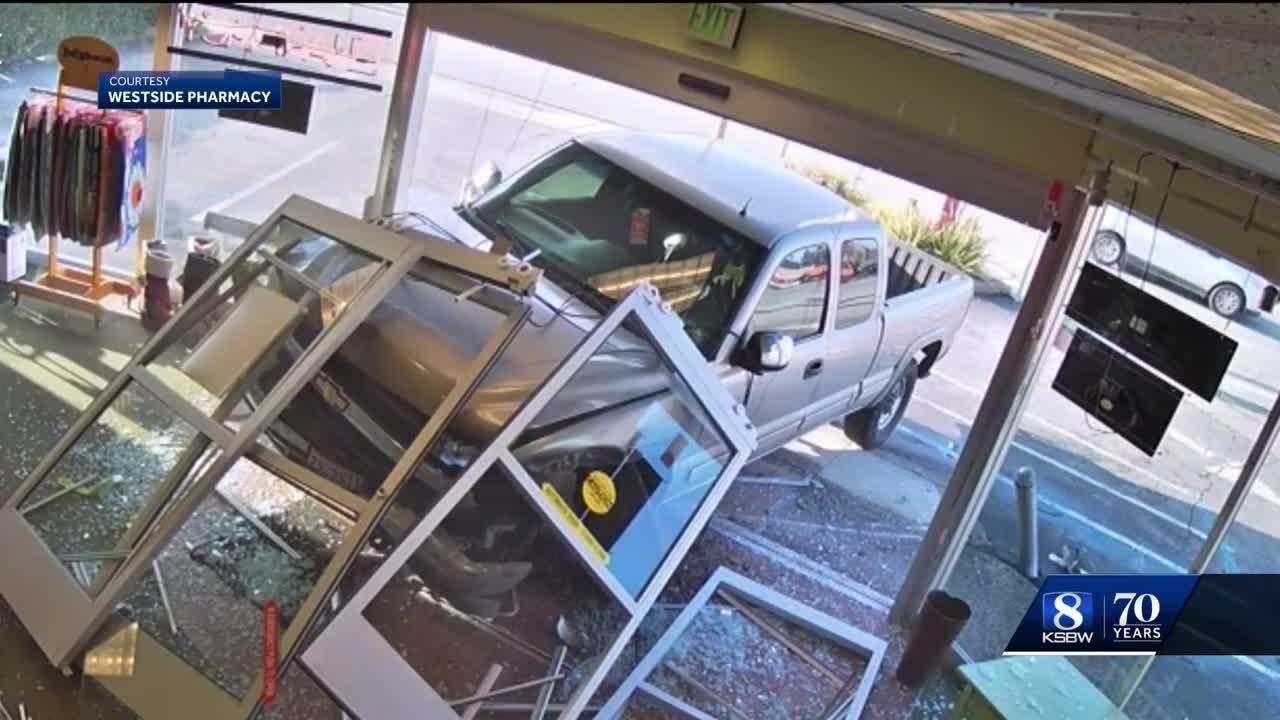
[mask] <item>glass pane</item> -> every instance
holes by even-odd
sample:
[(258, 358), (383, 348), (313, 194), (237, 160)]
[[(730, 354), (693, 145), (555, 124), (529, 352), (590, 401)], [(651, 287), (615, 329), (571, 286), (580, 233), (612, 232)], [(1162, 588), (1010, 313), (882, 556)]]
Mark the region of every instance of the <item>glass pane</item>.
[(135, 383), (129, 383), (100, 416), (83, 432), (19, 507), (45, 544), (55, 555), (71, 557), (83, 566), (84, 573), (67, 559), (67, 568), (86, 586), (96, 575), (101, 558), (92, 558), (92, 554), (126, 549), (136, 542), (137, 534), (128, 532), (150, 503), (177, 490), (208, 446), (207, 441), (156, 397)]
[[(1223, 656), (1219, 657), (1161, 656), (1156, 658), (1125, 710), (1129, 717), (1141, 719), (1165, 717), (1175, 712), (1200, 720), (1224, 720), (1247, 717), (1269, 717), (1280, 702), (1280, 658), (1265, 656)], [(1280, 527), (1277, 523), (1277, 506), (1280, 502), (1280, 468), (1274, 449), (1266, 458), (1237, 516), (1206, 569), (1206, 573), (1239, 574), (1280, 572)], [(1220, 470), (1224, 476), (1239, 475), (1243, 462), (1228, 463)], [(1255, 318), (1256, 328), (1277, 327), (1270, 318)], [(1270, 381), (1250, 379), (1262, 391), (1272, 385)]]
[[(259, 247), (224, 280), (218, 292), (188, 311), (180, 336), (146, 366), (150, 371), (203, 412), (225, 421), (244, 398), (247, 383), (251, 402), (260, 401), (318, 338), (373, 281), (383, 270), (384, 264), (348, 245), (288, 219), (281, 219), (267, 233)], [(207, 279), (197, 282), (187, 277), (191, 296)]]
[[(461, 700), (475, 693), (492, 664), (502, 665), (498, 688), (533, 681), (552, 675), (552, 660), (559, 647), (565, 647), (564, 679), (554, 686), (550, 702), (566, 703), (580, 684), (585, 681), (631, 616), (599, 586), (556, 530), (534, 508), (514, 479), (495, 465), (482, 477), (467, 502), (457, 505), (362, 613), (379, 634), (446, 700)], [(533, 703), (538, 699), (538, 686), (498, 697), (502, 703)]]
[(464, 180), (483, 162), (492, 161), (510, 174), (575, 136), (602, 129), (626, 127), (709, 136), (715, 133), (721, 118), (707, 112), (582, 73), (442, 33), (437, 33), (432, 75), (426, 89), (426, 103), (413, 172), (413, 192), (418, 198), (405, 209), (418, 209), (433, 200), (455, 201)]
[(550, 400), (516, 442), (514, 452), (537, 486), (532, 491), (542, 493), (560, 513), (562, 531), (578, 539), (589, 557), (605, 566), (627, 593), (638, 598), (723, 471), (731, 452), (724, 435), (684, 380), (658, 350), (658, 344), (637, 322), (627, 321), (613, 333)]
[(298, 615), (301, 606), (352, 523), (278, 477), (244, 458), (234, 465), (156, 558), (152, 572), (146, 573), (125, 599), (122, 612), (145, 632), (221, 688), (239, 699), (251, 688), (262, 666), (264, 609), (269, 601), (278, 605), (280, 637)]
[[(1110, 246), (1096, 240), (1124, 230), (1127, 222), (1110, 207), (1094, 236), (1093, 271), (1112, 272), (1175, 309), (1239, 343), (1217, 395), (1209, 402), (1186, 390), (1153, 455), (1125, 439), (1126, 426), (1108, 425), (1056, 389), (1069, 379), (1060, 372), (1066, 358), (1078, 356), (1076, 339), (1093, 335), (1083, 323), (1067, 322), (1058, 330), (1002, 468), (947, 589), (970, 603), (974, 614), (958, 642), (977, 661), (1000, 657), (1012, 629), (1025, 613), (1042, 575), (1065, 573), (1156, 574), (1185, 572), (1197, 556), (1277, 393), (1275, 386), (1255, 379), (1268, 376), (1275, 352), (1276, 324), (1269, 315), (1246, 313), (1228, 320), (1179, 287), (1193, 281), (1186, 264), (1172, 280), (1143, 270), (1095, 264)], [(1247, 516), (1263, 533), (1241, 530), (1216, 560), (1222, 568), (1263, 568), (1275, 554), (1270, 521), (1261, 506)], [(1116, 703), (1131, 684), (1140, 661), (1131, 657), (1070, 657), (1070, 666)], [(1017, 482), (1033, 477), (1038, 510), (1039, 577), (1026, 578), (1020, 569)], [(1193, 693), (1193, 676), (1207, 672), (1206, 663), (1185, 657), (1160, 660), (1164, 672), (1183, 676), (1173, 707), (1204, 707), (1208, 717), (1228, 717), (1209, 712), (1208, 689)], [(1271, 698), (1274, 678), (1236, 663), (1241, 687)], [(1091, 384), (1118, 381), (1121, 355), (1088, 377)], [(1152, 226), (1135, 215), (1129, 219), (1127, 237), (1146, 238), (1145, 251), (1150, 251)], [(1155, 258), (1186, 241), (1162, 234), (1155, 243)]]
[[(175, 44), (191, 51), (282, 65), (381, 87), (377, 90), (309, 78), (284, 77), (313, 87), (312, 111), (306, 133), (291, 132), (224, 117), (215, 110), (193, 110), (173, 115), (173, 133), (167, 170), (163, 238), (181, 238), (209, 235), (203, 226), (208, 213), (215, 212), (257, 223), (264, 221), (279, 204), (296, 193), (355, 216), (361, 216), (366, 198), (374, 192), (406, 3), (296, 5), (292, 3), (266, 3), (265, 7), (387, 31), (390, 37), (257, 15), (247, 9), (180, 3), (176, 12), (183, 29)], [(223, 71), (227, 61), (174, 55), (171, 60), (184, 71)], [(170, 250), (182, 261), (189, 248), (172, 242)], [(242, 240), (225, 236), (223, 251), (228, 252)], [(272, 32), (249, 31), (255, 23)], [(241, 148), (231, 159), (227, 147)]]
[[(517, 306), (511, 295), (490, 288), (455, 303), (457, 296), (475, 283), (451, 271), (425, 263), (398, 282), (379, 305), (272, 423), (267, 434), (270, 444), (290, 459), (364, 498), (370, 497), (503, 322), (507, 310)], [(529, 390), (550, 368), (531, 366), (518, 369), (513, 362), (501, 364), (499, 376), (518, 379), (518, 385), (483, 385), (421, 464), (399, 499), (413, 504), (412, 513), (425, 512), (438, 496), (449, 488), (478, 451), (493, 436)]]

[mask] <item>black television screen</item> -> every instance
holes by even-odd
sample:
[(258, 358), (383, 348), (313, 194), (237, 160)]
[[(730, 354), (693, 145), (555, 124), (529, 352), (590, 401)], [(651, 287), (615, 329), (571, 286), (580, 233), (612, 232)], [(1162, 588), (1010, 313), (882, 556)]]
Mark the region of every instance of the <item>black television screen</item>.
[(281, 97), (281, 107), (277, 109), (249, 109), (223, 108), (218, 111), (219, 117), (237, 120), (302, 134), (308, 133), (315, 86), (282, 78)]
[(1075, 334), (1052, 385), (1053, 388), (1150, 456), (1154, 455), (1183, 397), (1182, 391), (1085, 331), (1080, 329)]
[(1066, 309), (1068, 316), (1205, 399), (1213, 400), (1237, 348), (1236, 341), (1126, 281), (1122, 278), (1091, 263), (1086, 263)]

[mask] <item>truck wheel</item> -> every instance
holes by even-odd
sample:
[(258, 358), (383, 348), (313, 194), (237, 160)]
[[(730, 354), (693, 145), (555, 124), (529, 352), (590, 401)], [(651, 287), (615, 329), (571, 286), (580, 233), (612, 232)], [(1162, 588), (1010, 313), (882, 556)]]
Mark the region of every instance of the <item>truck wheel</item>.
[(916, 360), (911, 360), (900, 375), (893, 381), (888, 391), (878, 403), (847, 416), (844, 422), (844, 431), (847, 437), (857, 443), (865, 450), (877, 449), (885, 444), (899, 423), (912, 396), (918, 373)]
[(1245, 306), (1246, 302), (1244, 291), (1233, 283), (1225, 282), (1217, 285), (1207, 295), (1206, 302), (1212, 311), (1225, 318), (1231, 318), (1241, 313)]

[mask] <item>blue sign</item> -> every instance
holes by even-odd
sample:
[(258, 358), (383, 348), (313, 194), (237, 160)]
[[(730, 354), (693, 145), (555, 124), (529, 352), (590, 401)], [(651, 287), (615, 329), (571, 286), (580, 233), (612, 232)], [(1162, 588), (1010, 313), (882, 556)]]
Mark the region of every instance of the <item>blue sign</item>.
[(1057, 575), (1047, 577), (1009, 642), (1004, 654), (1106, 654), (1129, 655), (1156, 654), (1161, 648), (1200, 579), (1195, 575)]
[(98, 107), (104, 109), (277, 109), (281, 107), (281, 76), (277, 73), (228, 70), (224, 71), (134, 71), (100, 72), (98, 78)]

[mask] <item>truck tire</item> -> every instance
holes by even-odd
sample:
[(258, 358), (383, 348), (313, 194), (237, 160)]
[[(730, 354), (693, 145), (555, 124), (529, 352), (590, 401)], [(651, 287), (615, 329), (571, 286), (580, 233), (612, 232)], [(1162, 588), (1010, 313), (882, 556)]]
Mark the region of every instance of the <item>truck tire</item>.
[(889, 389), (877, 403), (847, 416), (844, 422), (844, 431), (847, 437), (857, 443), (865, 450), (877, 449), (885, 444), (899, 423), (912, 396), (918, 373), (917, 363), (913, 358), (890, 385)]

